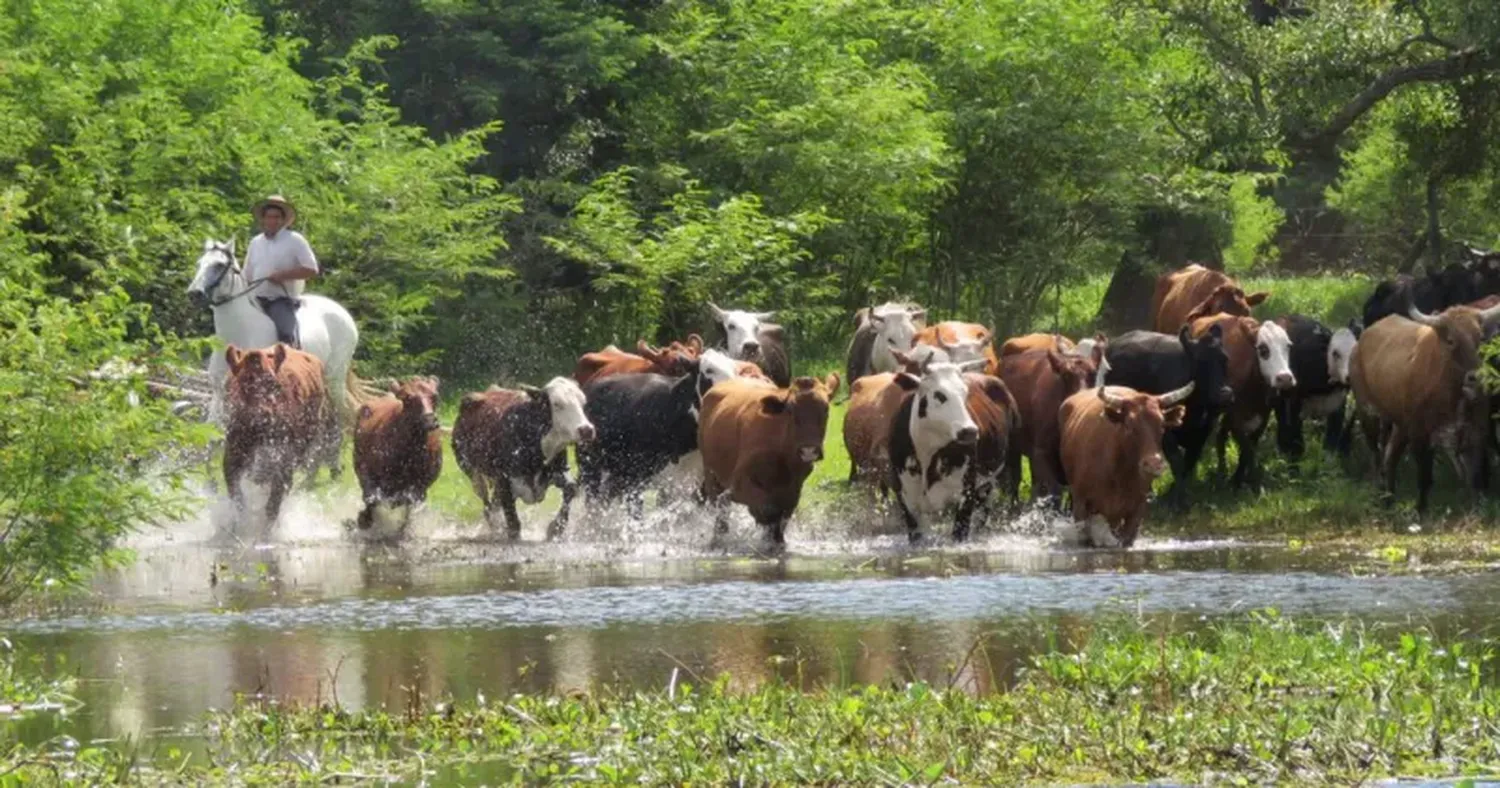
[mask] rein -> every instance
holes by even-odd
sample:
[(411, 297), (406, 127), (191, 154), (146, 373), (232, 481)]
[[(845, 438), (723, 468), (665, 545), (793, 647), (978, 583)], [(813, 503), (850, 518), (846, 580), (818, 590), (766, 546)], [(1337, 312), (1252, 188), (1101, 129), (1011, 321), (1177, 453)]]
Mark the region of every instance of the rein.
[(246, 285), (245, 289), (231, 296), (221, 299), (215, 299), (211, 301), (211, 306), (216, 307), (230, 303), (252, 293), (260, 283), (265, 281), (270, 277), (263, 277), (258, 279), (251, 281)]

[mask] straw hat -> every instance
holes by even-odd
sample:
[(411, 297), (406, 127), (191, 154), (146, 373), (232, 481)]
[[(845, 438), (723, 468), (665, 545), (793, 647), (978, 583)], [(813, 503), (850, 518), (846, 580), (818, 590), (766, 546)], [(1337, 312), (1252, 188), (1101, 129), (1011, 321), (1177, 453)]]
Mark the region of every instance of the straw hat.
[(255, 205), (252, 212), (258, 223), (265, 209), (269, 207), (276, 207), (281, 209), (285, 219), (284, 226), (292, 225), (296, 217), (296, 210), (282, 195), (271, 195)]

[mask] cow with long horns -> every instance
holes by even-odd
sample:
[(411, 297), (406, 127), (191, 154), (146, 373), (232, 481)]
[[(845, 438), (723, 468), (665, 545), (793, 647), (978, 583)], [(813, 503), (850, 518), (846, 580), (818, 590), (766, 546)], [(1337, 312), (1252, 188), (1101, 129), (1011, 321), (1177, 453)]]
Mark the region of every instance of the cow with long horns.
[(1418, 468), (1418, 511), (1425, 511), (1432, 480), (1432, 450), (1435, 444), (1446, 450), (1461, 478), (1474, 484), (1476, 452), (1483, 451), (1487, 403), (1478, 379), (1479, 350), (1486, 328), (1500, 318), (1500, 305), (1481, 310), (1457, 305), (1433, 316), (1409, 305), (1406, 317), (1391, 314), (1365, 329), (1351, 355), (1349, 380), (1362, 418), (1378, 418), (1383, 438), (1382, 475), (1388, 497), (1394, 497), (1398, 462), (1408, 446), (1413, 450)]

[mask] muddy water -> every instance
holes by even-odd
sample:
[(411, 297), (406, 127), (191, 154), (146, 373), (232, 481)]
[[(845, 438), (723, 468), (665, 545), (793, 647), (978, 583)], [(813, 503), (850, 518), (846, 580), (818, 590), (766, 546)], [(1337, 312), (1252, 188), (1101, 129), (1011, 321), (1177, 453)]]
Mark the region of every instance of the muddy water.
[(1044, 536), (997, 535), (966, 546), (913, 550), (894, 536), (791, 540), (790, 555), (777, 561), (702, 551), (681, 534), (627, 535), (581, 531), (562, 545), (475, 542), (466, 531), (428, 532), (401, 548), (349, 545), (326, 527), (268, 546), (211, 546), (193, 532), (145, 540), (135, 565), (100, 579), (91, 603), (2, 626), (16, 647), (80, 677), (84, 712), (66, 721), (34, 720), (23, 733), (35, 739), (63, 730), (82, 739), (163, 734), (196, 720), (205, 709), (230, 705), (237, 692), (310, 702), (335, 700), (351, 708), (530, 691), (566, 692), (604, 685), (650, 687), (722, 674), (747, 687), (777, 675), (807, 685), (923, 679), (981, 691), (1005, 683), (1048, 638), (1080, 638), (1102, 614), (1171, 618), (1185, 625), (1268, 604), (1300, 616), (1422, 622), (1444, 628), (1486, 629), (1500, 611), (1500, 576), (1360, 576), (1349, 571), (1356, 558), (1223, 541), (1177, 542), (1147, 539), (1130, 552), (1063, 549)]

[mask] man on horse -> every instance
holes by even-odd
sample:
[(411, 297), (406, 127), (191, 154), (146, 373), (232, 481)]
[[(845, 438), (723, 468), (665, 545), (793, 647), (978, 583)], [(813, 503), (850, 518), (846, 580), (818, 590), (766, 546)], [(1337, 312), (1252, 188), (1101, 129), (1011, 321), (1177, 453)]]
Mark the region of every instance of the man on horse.
[(253, 213), (262, 231), (251, 240), (246, 257), (245, 275), (251, 282), (258, 282), (254, 294), (261, 306), (274, 323), (279, 341), (301, 349), (297, 328), (297, 310), (305, 281), (320, 273), (316, 258), (305, 237), (290, 228), (297, 216), (294, 207), (281, 195), (271, 195), (254, 207)]

